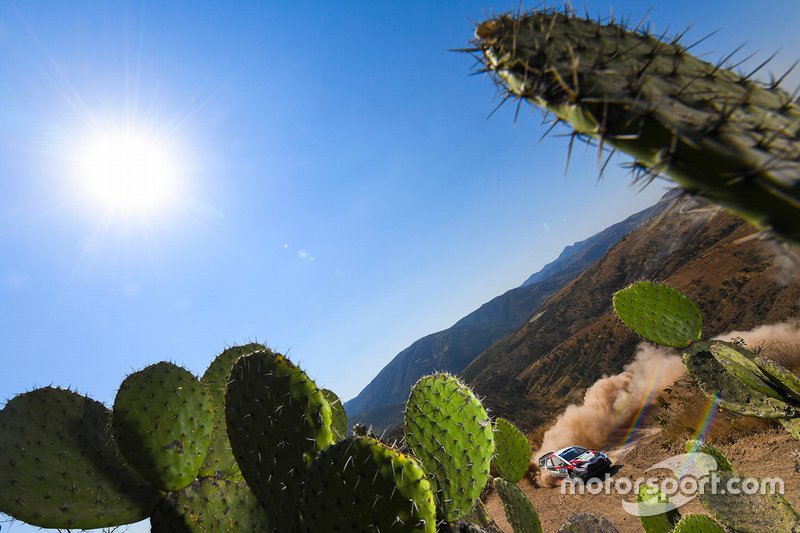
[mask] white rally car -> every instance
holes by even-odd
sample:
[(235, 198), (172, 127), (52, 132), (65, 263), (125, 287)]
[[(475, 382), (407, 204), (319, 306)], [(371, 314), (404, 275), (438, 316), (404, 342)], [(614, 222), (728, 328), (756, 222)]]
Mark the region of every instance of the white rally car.
[(538, 458), (539, 466), (555, 477), (577, 479), (588, 479), (609, 468), (612, 463), (605, 453), (599, 451), (591, 450), (578, 446), (570, 446), (554, 452), (549, 452)]

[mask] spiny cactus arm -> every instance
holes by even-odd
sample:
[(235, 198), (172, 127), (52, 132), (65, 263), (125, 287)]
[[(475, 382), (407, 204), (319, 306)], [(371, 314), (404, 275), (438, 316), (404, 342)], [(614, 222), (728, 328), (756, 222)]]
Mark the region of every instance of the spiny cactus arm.
[(512, 527), (514, 533), (542, 533), (542, 526), (537, 512), (527, 497), (516, 485), (501, 478), (494, 478), (493, 484), (499, 495), (507, 518), (509, 523)]
[(665, 284), (645, 281), (635, 283), (615, 293), (613, 297), (613, 306), (616, 313), (627, 326), (647, 340), (665, 346), (683, 348), (700, 339), (702, 328), (702, 319), (697, 305), (689, 298), (679, 291)]
[(631, 31), (613, 23), (605, 24), (549, 9), (542, 9), (514, 17), (505, 15), (483, 22), (477, 27), (475, 44), (485, 68), (510, 96), (524, 99), (554, 114), (558, 120), (573, 126), (576, 135), (591, 137), (635, 157), (635, 166), (650, 177), (664, 173), (686, 191), (708, 199), (735, 212), (760, 229), (769, 230), (786, 239), (800, 242), (800, 107), (775, 84), (765, 84), (695, 58), (678, 41), (664, 42), (642, 31)]
[(406, 405), (404, 431), (407, 444), (417, 458), (422, 462), (436, 498), (438, 516), (441, 520), (452, 522), (468, 514), (488, 481), (490, 465), (495, 449), (491, 422), (481, 402), (470, 389), (457, 378), (448, 374), (440, 373), (422, 377), (413, 387)]
[(227, 388), (227, 384), (232, 366), (239, 357), (261, 350), (267, 350), (264, 345), (257, 343), (251, 343), (226, 349), (215, 358), (200, 379), (203, 384), (214, 408), (213, 429), (208, 451), (203, 465), (199, 473), (199, 477), (223, 477), (237, 480), (241, 479), (241, 474), (230, 448), (225, 419), (225, 396)]
[[(720, 523), (735, 531), (745, 533), (759, 533), (765, 531), (783, 531), (790, 532), (800, 530), (800, 516), (781, 494), (759, 489), (750, 495), (746, 491), (742, 490), (737, 494), (731, 491), (723, 490), (706, 490), (700, 493), (700, 501), (709, 513)], [(734, 475), (722, 471), (719, 475), (718, 487), (726, 487)], [(768, 488), (770, 485), (761, 485)]]
[(706, 395), (710, 397), (715, 397), (719, 406), (745, 416), (753, 416), (763, 418), (793, 418), (800, 415), (800, 410), (795, 406), (761, 393), (749, 387), (728, 372), (717, 360), (712, 353), (712, 346), (723, 341), (697, 342), (684, 352), (683, 359), (687, 371)]
[(302, 496), (306, 473), (316, 455), (333, 443), (330, 405), (312, 380), (298, 367), (282, 355), (265, 350), (240, 357), (232, 367), (226, 398), (226, 422), (232, 450), (245, 480), (266, 509), (269, 517), (280, 517), (282, 526), (290, 531), (298, 518), (298, 506)]
[(335, 442), (340, 441), (347, 437), (348, 427), (348, 420), (344, 405), (338, 396), (332, 391), (328, 389), (321, 389), (321, 391), (330, 405), (332, 414), (332, 419), (331, 428)]
[(119, 453), (108, 424), (111, 413), (99, 402), (65, 389), (46, 387), (16, 396), (0, 412), (0, 511), (29, 524), (45, 528), (74, 529), (88, 529), (117, 526), (137, 522), (149, 516), (158, 502), (161, 493), (129, 467)]
[(213, 426), (213, 407), (204, 387), (191, 372), (172, 363), (161, 362), (129, 375), (120, 386), (115, 399), (112, 417), (112, 428), (120, 450), (128, 462), (146, 479), (161, 489), (167, 491), (179, 490), (189, 485), (198, 475), (206, 456)]
[(725, 529), (718, 523), (707, 515), (694, 514), (690, 514), (682, 517), (679, 522), (675, 525), (674, 533), (725, 533)]
[(494, 425), (495, 455), (492, 463), (497, 470), (499, 476), (509, 482), (516, 483), (522, 479), (528, 470), (532, 451), (528, 438), (514, 424), (503, 418), (496, 418)]
[(671, 505), (668, 497), (656, 487), (651, 485), (643, 485), (639, 487), (636, 499), (642, 525), (646, 533), (670, 533), (674, 530), (675, 525), (680, 519), (680, 513)]
[(157, 507), (150, 520), (152, 533), (235, 533), (242, 532), (271, 531), (270, 522), (263, 507), (249, 488), (246, 483), (218, 478), (200, 478), (180, 491), (166, 494)]
[(435, 503), (431, 487), (419, 462), (371, 437), (354, 436), (345, 439), (321, 452), (309, 470), (301, 507), (302, 530), (309, 533), (324, 531), (400, 531), (412, 533), (434, 533), (436, 529)]

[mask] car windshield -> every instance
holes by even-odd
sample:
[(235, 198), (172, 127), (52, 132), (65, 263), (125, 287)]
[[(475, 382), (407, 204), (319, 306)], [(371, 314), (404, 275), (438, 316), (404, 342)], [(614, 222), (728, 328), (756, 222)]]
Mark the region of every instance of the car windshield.
[(577, 447), (571, 447), (560, 454), (559, 453), (560, 457), (567, 461), (570, 461), (575, 458), (581, 455), (587, 451), (585, 448)]

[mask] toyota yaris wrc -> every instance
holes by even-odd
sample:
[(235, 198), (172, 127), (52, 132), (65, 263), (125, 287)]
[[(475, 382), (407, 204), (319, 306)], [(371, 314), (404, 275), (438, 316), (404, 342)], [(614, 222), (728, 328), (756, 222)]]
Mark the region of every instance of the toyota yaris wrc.
[(585, 480), (609, 468), (611, 463), (605, 453), (576, 446), (570, 446), (554, 452), (549, 452), (538, 458), (539, 466), (555, 477)]

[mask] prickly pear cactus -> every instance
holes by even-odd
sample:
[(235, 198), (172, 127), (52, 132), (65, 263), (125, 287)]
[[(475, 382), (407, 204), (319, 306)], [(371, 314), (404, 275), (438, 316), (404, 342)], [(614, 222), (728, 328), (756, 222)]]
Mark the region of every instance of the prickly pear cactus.
[(701, 337), (702, 321), (698, 307), (694, 302), (679, 291), (665, 284), (649, 282), (637, 282), (613, 295), (613, 306), (616, 313), (625, 324), (645, 339), (660, 345), (681, 348), (686, 347)]
[(265, 350), (240, 357), (232, 367), (226, 399), (226, 417), (228, 434), (233, 452), (245, 480), (265, 507), (269, 517), (280, 517), (279, 528), (290, 532), (298, 518), (297, 507), (301, 499), (306, 473), (316, 455), (333, 443), (330, 405), (312, 380), (299, 368), (282, 355)]
[[(757, 490), (752, 494), (747, 494), (745, 490), (747, 486), (740, 480), (736, 480), (734, 486), (740, 488), (739, 494), (724, 490), (705, 490), (700, 493), (700, 500), (703, 505), (716, 520), (735, 531), (745, 533), (760, 533), (766, 531), (779, 531), (792, 532), (800, 530), (800, 516), (780, 494)], [(717, 487), (727, 487), (733, 475), (723, 472), (719, 474)]]
[(532, 504), (521, 490), (515, 485), (501, 478), (494, 478), (493, 484), (499, 495), (508, 521), (512, 528), (514, 533), (542, 533), (542, 527), (538, 514)]
[[(687, 371), (694, 379), (703, 392), (710, 397), (717, 397), (718, 404), (722, 407), (742, 415), (766, 418), (792, 418), (800, 415), (800, 409), (795, 405), (776, 398), (774, 394), (766, 395), (749, 386), (741, 380), (741, 374), (737, 376), (731, 374), (727, 371), (726, 367), (719, 363), (713, 352), (716, 346), (720, 344), (734, 345), (718, 341), (696, 343), (684, 352), (683, 359)], [(748, 383), (763, 382), (754, 373)]]
[[(669, 507), (669, 498), (656, 487), (651, 485), (643, 485), (639, 487), (636, 499), (642, 525), (646, 533), (670, 533), (674, 530), (675, 525), (680, 519), (680, 515), (677, 509)], [(666, 507), (670, 508), (664, 512), (660, 512)]]
[(199, 473), (200, 477), (221, 477), (237, 479), (241, 477), (239, 469), (231, 451), (227, 431), (225, 417), (225, 396), (227, 389), (227, 384), (232, 366), (239, 357), (261, 350), (267, 350), (263, 344), (251, 343), (246, 345), (232, 347), (225, 350), (215, 358), (202, 377), (201, 382), (204, 386), (214, 408), (213, 427), (211, 439), (205, 460)]
[(517, 483), (523, 478), (529, 468), (531, 453), (531, 446), (526, 436), (514, 424), (503, 418), (496, 418), (494, 425), (495, 455), (492, 463), (500, 477), (511, 483)]
[(521, 98), (552, 113), (558, 121), (569, 124), (581, 138), (592, 138), (635, 157), (636, 167), (648, 178), (664, 173), (687, 192), (701, 196), (734, 211), (760, 229), (769, 230), (786, 239), (800, 241), (800, 110), (791, 96), (778, 88), (777, 83), (765, 84), (693, 57), (678, 40), (662, 41), (643, 31), (629, 30), (615, 23), (604, 24), (548, 8), (514, 16), (504, 15), (481, 23), (476, 30), (475, 51), (495, 80), (512, 97)]
[(204, 461), (210, 441), (213, 422), (213, 408), (204, 388), (197, 378), (188, 370), (167, 362), (160, 362), (128, 376), (121, 385), (115, 399), (112, 418), (112, 428), (120, 450), (128, 462), (146, 479), (162, 490), (175, 491), (188, 486), (197, 476)]
[(406, 405), (404, 431), (407, 444), (415, 456), (420, 459), (427, 473), (436, 498), (437, 512), (440, 519), (450, 523), (468, 514), (488, 481), (490, 464), (494, 451), (493, 431), (490, 420), (481, 402), (470, 389), (454, 376), (442, 373), (422, 377), (413, 387)]
[(707, 515), (691, 514), (683, 516), (675, 526), (674, 533), (725, 533), (725, 530), (722, 526)]
[(579, 513), (571, 515), (559, 529), (557, 533), (619, 533), (616, 527), (603, 515), (590, 513)]
[(157, 489), (148, 483), (126, 464), (118, 451), (108, 425), (111, 413), (99, 402), (65, 389), (46, 387), (14, 397), (0, 412), (0, 511), (29, 524), (45, 528), (74, 529), (89, 529), (116, 526), (140, 521), (150, 515), (160, 495)]
[(436, 531), (435, 505), (431, 487), (419, 462), (371, 437), (353, 436), (325, 449), (315, 460), (308, 475), (302, 507), (303, 524), (301, 530), (311, 533), (322, 531), (363, 531), (432, 533)]
[(181, 491), (165, 494), (151, 518), (151, 533), (234, 533), (250, 531), (270, 531), (271, 527), (265, 510), (246, 483), (218, 478), (200, 478)]
[(328, 389), (321, 389), (321, 391), (330, 405), (331, 406), (332, 418), (331, 428), (334, 437), (334, 441), (338, 442), (347, 437), (348, 423), (347, 415), (343, 404), (338, 396), (332, 391)]
[(686, 453), (704, 453), (712, 456), (717, 461), (717, 471), (733, 472), (732, 465), (726, 456), (717, 448), (711, 444), (697, 439), (692, 439), (687, 441), (685, 447)]

